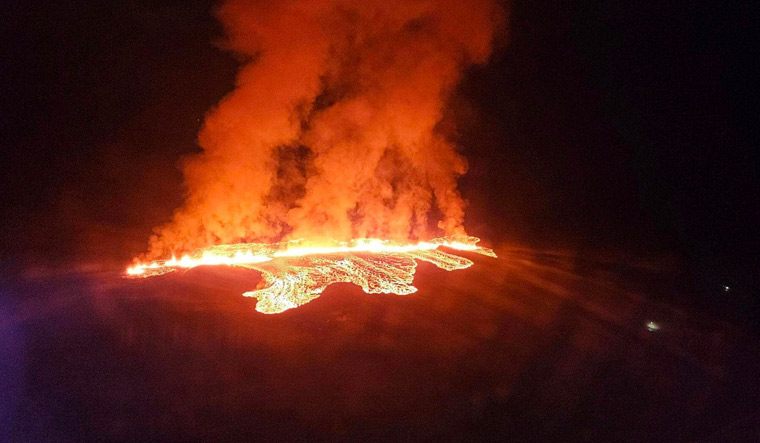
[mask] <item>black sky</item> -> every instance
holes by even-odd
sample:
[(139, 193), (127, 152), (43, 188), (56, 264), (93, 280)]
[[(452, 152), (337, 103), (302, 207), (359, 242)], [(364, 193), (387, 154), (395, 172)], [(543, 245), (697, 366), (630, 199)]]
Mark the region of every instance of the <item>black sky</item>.
[[(488, 66), (471, 70), (452, 105), (460, 128), (462, 150), (470, 162), (470, 171), (460, 185), (469, 202), (468, 228), (494, 243), (515, 242), (546, 247), (624, 249), (677, 252), (703, 269), (718, 269), (718, 280), (731, 269), (740, 269), (738, 278), (750, 285), (757, 276), (758, 177), (756, 68), (757, 40), (752, 28), (759, 11), (750, 3), (602, 1), (570, 3), (513, 1), (507, 39)], [(2, 159), (2, 258), (6, 264), (82, 261), (124, 261), (143, 250), (152, 227), (164, 221), (181, 201), (181, 176), (176, 166), (182, 156), (199, 150), (194, 140), (205, 112), (233, 87), (236, 61), (213, 44), (222, 34), (209, 1), (153, 1), (117, 2), (9, 2), (4, 8), (4, 25), (0, 27), (0, 84)]]

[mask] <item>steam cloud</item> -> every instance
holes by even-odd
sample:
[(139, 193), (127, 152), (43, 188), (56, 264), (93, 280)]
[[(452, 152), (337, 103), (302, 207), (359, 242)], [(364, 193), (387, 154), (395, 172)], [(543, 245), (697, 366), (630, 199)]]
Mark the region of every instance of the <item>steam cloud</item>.
[(436, 214), (438, 228), (446, 235), (463, 234), (464, 203), (455, 184), (467, 168), (455, 145), (438, 130), (446, 101), (468, 65), (485, 62), (490, 54), (494, 31), (499, 23), (499, 9), (494, 0), (266, 0), (260, 1), (228, 0), (217, 12), (228, 33), (227, 46), (245, 60), (237, 76), (236, 87), (207, 116), (198, 138), (203, 152), (185, 160), (186, 202), (166, 225), (155, 230), (148, 255), (154, 257), (214, 244), (296, 238), (344, 240), (363, 237), (409, 240), (430, 237), (428, 215)]

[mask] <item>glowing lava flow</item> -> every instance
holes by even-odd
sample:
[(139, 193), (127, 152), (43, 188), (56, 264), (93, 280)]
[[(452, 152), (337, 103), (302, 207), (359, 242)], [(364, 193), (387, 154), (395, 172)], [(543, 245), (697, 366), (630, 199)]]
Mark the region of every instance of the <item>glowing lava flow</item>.
[(205, 265), (228, 265), (254, 269), (262, 273), (262, 279), (258, 289), (242, 294), (257, 299), (256, 309), (263, 313), (279, 313), (306, 303), (317, 297), (332, 283), (349, 282), (358, 285), (367, 293), (384, 293), (409, 294), (417, 291), (412, 283), (418, 260), (429, 262), (440, 268), (450, 271), (469, 267), (474, 263), (470, 260), (438, 249), (442, 246), (456, 250), (476, 252), (488, 256), (497, 257), (492, 250), (477, 246), (479, 239), (472, 237), (446, 237), (416, 244), (403, 244), (375, 239), (362, 239), (330, 246), (318, 247), (302, 246), (297, 242), (270, 244), (259, 244), (247, 243), (213, 246), (196, 250), (181, 258), (137, 264), (127, 269), (127, 275), (134, 277), (149, 277)]

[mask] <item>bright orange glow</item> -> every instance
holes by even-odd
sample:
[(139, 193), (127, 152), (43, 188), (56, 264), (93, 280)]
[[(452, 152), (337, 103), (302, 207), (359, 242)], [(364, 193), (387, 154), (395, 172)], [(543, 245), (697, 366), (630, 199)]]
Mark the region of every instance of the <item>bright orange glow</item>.
[(297, 241), (273, 244), (239, 244), (221, 245), (198, 249), (179, 259), (174, 258), (146, 263), (139, 263), (127, 269), (127, 275), (135, 277), (149, 277), (206, 265), (226, 265), (255, 269), (262, 273), (260, 288), (242, 295), (258, 299), (256, 310), (265, 313), (278, 313), (301, 305), (319, 296), (328, 285), (340, 282), (349, 282), (358, 285), (367, 293), (384, 293), (409, 294), (417, 291), (412, 282), (418, 260), (426, 261), (448, 271), (467, 268), (474, 263), (470, 260), (438, 249), (442, 247), (463, 251), (470, 251), (493, 257), (497, 256), (492, 250), (477, 246), (479, 239), (472, 237), (447, 237), (414, 244), (403, 244), (377, 239), (361, 239), (328, 246), (304, 246)]
[(227, 32), (223, 47), (234, 51), (242, 62), (233, 90), (206, 115), (197, 140), (202, 151), (182, 160), (186, 200), (165, 224), (156, 228), (145, 257), (151, 260), (216, 244), (230, 244), (245, 241), (277, 241), (303, 238), (348, 241), (361, 238), (378, 238), (400, 241), (464, 234), (465, 202), (457, 188), (457, 181), (467, 170), (466, 161), (457, 145), (458, 131), (446, 108), (467, 67), (487, 62), (503, 11), (495, 0), (360, 0), (282, 0), (276, 1), (220, 0), (217, 15)]
[[(467, 67), (487, 62), (503, 18), (502, 7), (495, 0), (381, 0), (286, 0), (278, 1), (222, 0), (216, 12), (227, 33), (224, 45), (244, 59), (232, 90), (206, 115), (197, 140), (203, 151), (182, 160), (186, 200), (165, 224), (153, 230), (145, 260), (126, 270), (129, 276), (148, 277), (205, 265), (226, 265), (255, 269), (262, 273), (262, 286), (244, 295), (258, 298), (257, 311), (273, 313), (296, 307), (318, 296), (329, 285), (338, 282), (354, 282), (367, 292), (407, 294), (417, 290), (411, 284), (419, 259), (447, 270), (467, 268), (474, 262), (438, 248), (494, 254), (477, 246), (478, 238), (465, 236), (465, 203), (456, 184), (468, 167), (457, 146), (458, 131), (446, 108)], [(194, 251), (179, 258), (155, 260), (188, 251)], [(238, 243), (250, 241), (277, 241), (281, 243)], [(416, 239), (447, 236), (421, 243)]]

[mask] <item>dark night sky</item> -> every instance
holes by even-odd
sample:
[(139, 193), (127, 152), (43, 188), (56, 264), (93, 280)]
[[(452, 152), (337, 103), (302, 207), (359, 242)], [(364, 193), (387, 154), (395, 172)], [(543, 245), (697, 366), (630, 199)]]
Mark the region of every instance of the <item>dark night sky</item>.
[[(700, 269), (718, 269), (716, 279), (734, 278), (751, 285), (758, 269), (756, 227), (760, 221), (756, 112), (757, 40), (750, 29), (757, 20), (757, 7), (738, 4), (687, 2), (592, 1), (571, 3), (514, 1), (507, 38), (488, 66), (474, 69), (463, 82), (453, 107), (460, 124), (461, 144), (471, 166), (460, 187), (470, 202), (468, 227), (493, 243), (514, 242), (544, 247), (616, 249), (680, 254)], [(151, 228), (166, 219), (181, 201), (181, 177), (176, 166), (180, 156), (199, 150), (194, 140), (205, 111), (233, 87), (236, 61), (212, 43), (222, 35), (207, 1), (88, 2), (71, 0), (58, 2), (29, 1), (6, 4), (0, 34), (2, 173), (2, 258), (6, 264), (110, 260), (121, 263), (143, 250)]]

